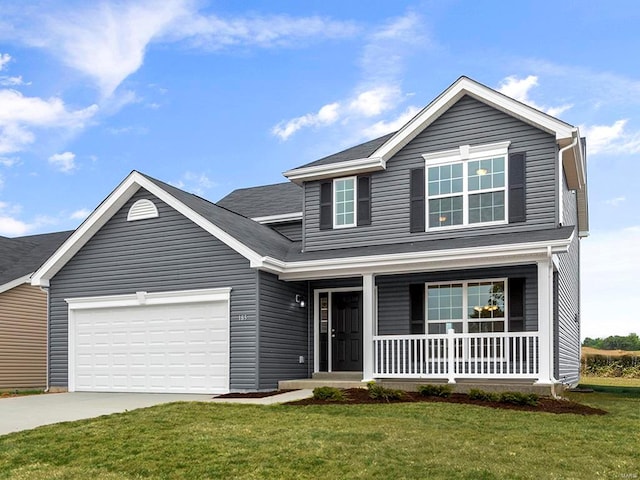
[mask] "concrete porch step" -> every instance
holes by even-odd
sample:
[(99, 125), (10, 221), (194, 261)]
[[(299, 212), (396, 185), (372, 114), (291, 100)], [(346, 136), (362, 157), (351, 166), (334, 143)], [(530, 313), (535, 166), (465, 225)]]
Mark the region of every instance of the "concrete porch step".
[(342, 389), (357, 388), (366, 388), (366, 384), (363, 383), (360, 375), (360, 380), (338, 379), (333, 379), (329, 378), (325, 379), (320, 378), (287, 380), (279, 381), (278, 386), (279, 389), (312, 389), (325, 386), (333, 387)]
[(313, 379), (322, 380), (338, 380), (361, 381), (363, 377), (362, 372), (315, 372), (312, 376)]

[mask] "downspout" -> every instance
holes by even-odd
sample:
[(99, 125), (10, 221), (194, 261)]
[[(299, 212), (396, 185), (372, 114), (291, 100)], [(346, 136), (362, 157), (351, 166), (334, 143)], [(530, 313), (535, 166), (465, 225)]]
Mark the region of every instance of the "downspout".
[(48, 393), (50, 389), (50, 298), (49, 287), (45, 287), (41, 286), (40, 289), (42, 291), (46, 294), (46, 369), (45, 388), (44, 393)]
[[(563, 209), (564, 205), (563, 198), (563, 191), (564, 187), (563, 180), (563, 153), (567, 150), (576, 146), (579, 138), (575, 136), (572, 143), (560, 149), (558, 153), (558, 187), (559, 209), (559, 224), (563, 226), (564, 220), (564, 214)], [(572, 138), (576, 132), (577, 131), (572, 131)]]

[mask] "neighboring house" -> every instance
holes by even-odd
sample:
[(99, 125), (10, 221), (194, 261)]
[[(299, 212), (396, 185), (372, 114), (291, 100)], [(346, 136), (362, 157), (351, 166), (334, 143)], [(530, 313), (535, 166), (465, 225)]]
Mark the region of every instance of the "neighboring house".
[(56, 233), (14, 238), (0, 237), (0, 389), (42, 388), (46, 386), (47, 358), (47, 296), (40, 288), (31, 286), (30, 276), (68, 237), (71, 232)]
[(316, 373), (354, 372), (363, 380), (520, 382), (540, 385), (577, 384), (580, 344), (579, 275), (579, 240), (588, 233), (585, 146), (578, 129), (463, 76), (398, 131), (284, 173), (292, 183), (237, 190), (215, 204), (137, 172), (132, 172), (33, 276), (32, 284), (50, 289), (50, 383), (53, 388), (94, 391), (215, 392), (274, 389), (281, 380), (312, 377)]

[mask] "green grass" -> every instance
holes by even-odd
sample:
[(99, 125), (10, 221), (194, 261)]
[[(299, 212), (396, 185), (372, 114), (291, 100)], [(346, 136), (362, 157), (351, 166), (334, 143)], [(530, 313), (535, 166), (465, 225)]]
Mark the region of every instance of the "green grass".
[(367, 479), (378, 478), (409, 479), (592, 479), (640, 478), (640, 398), (603, 393), (571, 394), (589, 405), (606, 409), (611, 413), (604, 416), (559, 415), (492, 409), (468, 405), (429, 403), (363, 405), (283, 406), (230, 405), (199, 403), (176, 403), (88, 420), (49, 426), (0, 437), (0, 479), (216, 479), (221, 478), (278, 479)]

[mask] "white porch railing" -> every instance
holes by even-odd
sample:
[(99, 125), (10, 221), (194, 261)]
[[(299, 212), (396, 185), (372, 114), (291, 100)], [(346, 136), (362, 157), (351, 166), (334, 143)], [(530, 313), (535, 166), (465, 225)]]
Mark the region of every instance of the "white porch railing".
[(540, 341), (538, 332), (459, 334), (450, 329), (447, 334), (437, 335), (379, 335), (373, 337), (374, 349), (374, 378), (444, 378), (454, 383), (456, 378), (497, 378), (508, 379), (537, 377), (539, 372)]

